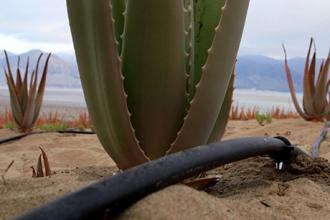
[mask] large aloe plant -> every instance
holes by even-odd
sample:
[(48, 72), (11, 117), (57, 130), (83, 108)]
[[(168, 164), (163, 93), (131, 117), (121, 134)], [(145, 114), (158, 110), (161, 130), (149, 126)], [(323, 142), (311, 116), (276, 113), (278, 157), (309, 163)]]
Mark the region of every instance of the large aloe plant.
[(125, 169), (164, 155), (211, 142), (220, 138), (226, 124), (230, 108), (233, 88), (233, 71), (248, 8), (249, 0), (111, 0), (67, 0), (68, 11), (72, 35), (84, 92), (90, 114), (97, 134), (103, 146), (121, 169)]
[(20, 57), (18, 57), (16, 73), (16, 82), (15, 82), (12, 71), (8, 56), (6, 51), (4, 51), (6, 59), (7, 69), (4, 70), (6, 78), (10, 96), (10, 103), (13, 116), (15, 122), (21, 132), (26, 132), (31, 131), (35, 124), (38, 118), (42, 104), (46, 83), (47, 73), (48, 69), (48, 65), (51, 54), (48, 55), (45, 61), (42, 71), (40, 82), (38, 78), (39, 72), (39, 65), (43, 54), (41, 53), (37, 60), (36, 67), (32, 72), (30, 80), (28, 79), (29, 69), (29, 58), (28, 58), (23, 76), (21, 75), (20, 64)]

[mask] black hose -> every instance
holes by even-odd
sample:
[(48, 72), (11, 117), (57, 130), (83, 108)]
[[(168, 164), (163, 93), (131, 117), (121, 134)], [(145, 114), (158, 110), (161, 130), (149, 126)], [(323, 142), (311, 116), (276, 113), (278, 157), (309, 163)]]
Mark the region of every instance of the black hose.
[(8, 137), (2, 138), (0, 140), (0, 144), (2, 144), (17, 140), (21, 140), (20, 139), (29, 135), (31, 134), (29, 133), (22, 133)]
[(92, 131), (81, 131), (73, 129), (64, 129), (66, 130), (52, 131), (36, 131), (24, 133), (22, 133), (8, 137), (2, 138), (0, 138), (0, 145), (3, 144), (14, 141), (19, 140), (27, 136), (31, 135), (40, 134), (53, 133), (70, 134), (80, 134), (91, 135), (96, 133)]
[(270, 155), (277, 162), (289, 163), (292, 158), (299, 150), (291, 145), (286, 139), (280, 138), (270, 138), (260, 137), (258, 138), (243, 138), (214, 143), (207, 145), (197, 147), (163, 157), (159, 159), (140, 165), (86, 187), (76, 192), (72, 193), (38, 208), (18, 218), (20, 220), (32, 220), (45, 219), (49, 220), (90, 219), (95, 219), (103, 216), (106, 209), (112, 215), (119, 212), (145, 196), (160, 189), (179, 182), (187, 178), (222, 165), (250, 157), (261, 155)]
[(66, 129), (64, 130), (58, 131), (58, 133), (62, 133), (73, 134), (84, 134), (88, 135), (89, 134), (95, 134), (95, 132), (93, 131), (85, 131), (74, 129)]

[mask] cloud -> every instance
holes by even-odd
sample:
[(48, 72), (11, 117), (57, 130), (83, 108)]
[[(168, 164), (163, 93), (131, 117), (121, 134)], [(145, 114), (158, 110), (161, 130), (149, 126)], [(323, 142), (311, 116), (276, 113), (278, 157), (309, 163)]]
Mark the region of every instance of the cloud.
[(18, 53), (33, 49), (41, 49), (48, 52), (73, 52), (73, 46), (67, 16), (65, 0), (12, 0), (2, 3), (2, 12), (0, 15), (0, 48), (6, 49), (13, 52)]
[[(250, 0), (250, 7), (240, 49), (240, 55), (251, 54), (260, 54), (279, 58), (283, 58), (282, 43), (286, 45), (289, 57), (301, 56), (305, 56), (310, 36), (314, 36), (318, 49), (318, 56), (326, 56), (329, 50), (330, 28), (330, 13), (328, 12), (330, 8), (330, 0), (297, 0)], [(73, 51), (72, 41), (69, 26), (66, 8), (66, 0), (10, 0), (1, 2), (0, 25), (0, 49), (4, 47), (10, 51), (21, 52), (28, 49), (37, 48), (49, 51), (55, 51), (62, 52)]]
[(66, 43), (55, 43), (47, 41), (45, 42), (34, 42), (22, 40), (11, 36), (5, 35), (0, 33), (0, 48), (5, 49), (11, 52), (16, 53), (20, 53), (25, 52), (29, 50), (36, 49), (40, 49), (46, 52), (60, 52), (73, 53), (73, 47), (71, 43), (72, 42)]
[(313, 3), (309, 0), (251, 0), (240, 51), (241, 54), (261, 54), (276, 57), (283, 57), (281, 44), (285, 43), (290, 57), (299, 56), (305, 56), (311, 35), (315, 38), (319, 55), (325, 57), (328, 52), (330, 44), (330, 16), (329, 12), (330, 6), (330, 1), (326, 0), (313, 0)]

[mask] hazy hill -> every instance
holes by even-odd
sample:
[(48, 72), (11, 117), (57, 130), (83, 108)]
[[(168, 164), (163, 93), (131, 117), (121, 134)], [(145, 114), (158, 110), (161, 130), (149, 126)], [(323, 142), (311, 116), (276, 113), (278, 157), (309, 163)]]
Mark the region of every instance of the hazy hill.
[[(252, 55), (248, 56), (242, 56), (238, 57), (237, 66), (237, 71), (236, 88), (245, 88), (249, 89), (252, 88), (264, 90), (288, 91), (288, 87), (287, 83), (286, 74), (284, 70), (284, 61), (270, 58), (263, 56), (257, 56)], [(302, 91), (303, 70), (305, 63), (305, 58), (293, 58), (288, 60), (289, 65), (291, 70), (292, 76), (296, 90)], [(321, 60), (317, 60), (318, 68)]]
[[(236, 88), (268, 90), (284, 91), (288, 91), (288, 87), (284, 70), (283, 60), (279, 60), (263, 56), (255, 55), (250, 55), (246, 56), (242, 56), (238, 57), (237, 68)], [(74, 55), (63, 53), (53, 54), (49, 64), (49, 73), (47, 83), (49, 86), (64, 87), (79, 87), (81, 86), (77, 67)], [(289, 60), (289, 62), (292, 72), (297, 91), (301, 91), (302, 77), (302, 73), (305, 61), (305, 58), (294, 58)], [(35, 67), (36, 61), (41, 52), (40, 50), (32, 50), (22, 54), (20, 54), (21, 60), (20, 68), (24, 69), (27, 57), (30, 56), (30, 67)], [(0, 85), (5, 85), (5, 79), (2, 68), (5, 64), (3, 53), (0, 50)], [(9, 52), (10, 58), (13, 68), (16, 68), (17, 59), (17, 55)], [(41, 63), (43, 64), (46, 57), (45, 54)]]
[[(79, 87), (80, 83), (78, 71), (76, 65), (60, 57), (53, 53), (49, 62), (47, 83), (49, 86), (60, 87)], [(38, 50), (32, 50), (22, 54), (19, 54), (20, 58), (20, 67), (24, 71), (27, 60), (29, 56), (30, 67), (30, 72), (34, 69), (38, 58), (42, 51)], [(18, 56), (11, 53), (9, 58), (12, 68), (12, 69), (16, 69)], [(5, 85), (5, 79), (2, 67), (0, 70), (0, 85)], [(42, 69), (46, 58), (48, 54), (44, 54), (41, 59), (39, 70), (40, 72)], [(3, 55), (0, 58), (0, 67), (6, 66), (5, 59)]]

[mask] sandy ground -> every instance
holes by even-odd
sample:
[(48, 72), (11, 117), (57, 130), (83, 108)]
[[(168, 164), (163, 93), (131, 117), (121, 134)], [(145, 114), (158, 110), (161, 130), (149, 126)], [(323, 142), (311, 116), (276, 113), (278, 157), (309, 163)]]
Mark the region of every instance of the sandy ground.
[[(172, 186), (153, 194), (138, 202), (124, 212), (118, 219), (330, 219), (330, 171), (329, 164), (322, 160), (313, 163), (309, 162), (305, 171), (294, 172), (281, 174), (275, 172), (271, 160), (264, 157), (258, 157), (230, 164), (209, 172), (222, 175), (220, 182), (206, 192), (193, 189), (183, 185)], [(0, 145), (0, 175), (11, 161), (16, 161), (5, 176), (5, 183), (0, 178), (0, 219), (10, 219), (34, 207), (94, 182), (106, 176), (112, 175), (118, 171), (114, 163), (105, 152), (97, 139), (96, 135), (79, 135), (51, 133), (32, 135), (17, 141)], [(288, 137), (293, 143), (298, 144), (303, 150), (308, 150), (310, 144), (316, 139), (322, 127), (322, 123), (306, 122), (300, 119), (276, 120), (262, 127), (255, 121), (229, 121), (225, 139), (247, 136), (271, 136), (282, 135)], [(39, 154), (39, 145), (47, 152), (52, 170), (54, 174), (50, 177), (40, 178), (31, 178), (32, 172), (30, 167), (36, 165)], [(330, 159), (330, 142), (328, 138), (322, 145), (321, 153), (323, 158)], [(7, 137), (15, 133), (3, 128), (0, 132), (0, 137)]]

